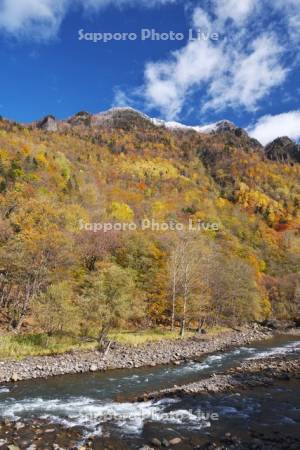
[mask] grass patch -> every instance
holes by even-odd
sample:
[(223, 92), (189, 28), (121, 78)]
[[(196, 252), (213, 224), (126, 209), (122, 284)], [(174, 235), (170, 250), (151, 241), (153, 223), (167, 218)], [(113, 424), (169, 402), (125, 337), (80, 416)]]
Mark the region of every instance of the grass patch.
[[(114, 340), (123, 344), (130, 345), (134, 346), (144, 344), (149, 342), (153, 342), (163, 340), (170, 340), (179, 339), (179, 329), (173, 332), (168, 330), (160, 329), (149, 329), (151, 330), (139, 331), (118, 331), (110, 333), (110, 339)], [(191, 332), (185, 332), (185, 338), (192, 336), (195, 333)]]
[(42, 334), (15, 335), (0, 334), (0, 359), (8, 359), (6, 358), (20, 359), (29, 356), (39, 356), (64, 353), (73, 350), (88, 350), (96, 347), (96, 342), (82, 342), (77, 338), (70, 336), (49, 336), (41, 333)]
[[(60, 354), (71, 351), (85, 350), (84, 351), (97, 349), (97, 343), (96, 339), (87, 341), (74, 336), (66, 335), (59, 335), (49, 336), (44, 333), (37, 333), (35, 334), (23, 334), (19, 335), (9, 334), (0, 334), (0, 359), (21, 359), (28, 356), (38, 356)], [(131, 331), (127, 330), (119, 331), (114, 331), (109, 334), (109, 338), (122, 344), (132, 346), (136, 346), (152, 342), (164, 340), (171, 340), (180, 339), (179, 334), (179, 328), (172, 332), (166, 329), (159, 328), (142, 331)], [(209, 339), (216, 335), (230, 330), (229, 328), (223, 327), (214, 327), (208, 330), (207, 334), (200, 336), (205, 339)], [(187, 331), (184, 338), (187, 338), (195, 335), (195, 332)]]

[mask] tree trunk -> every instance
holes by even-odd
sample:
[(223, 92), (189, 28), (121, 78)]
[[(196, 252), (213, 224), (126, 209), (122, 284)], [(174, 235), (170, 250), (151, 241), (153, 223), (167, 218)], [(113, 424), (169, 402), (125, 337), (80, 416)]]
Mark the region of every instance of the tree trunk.
[(187, 301), (188, 293), (187, 284), (185, 284), (184, 295), (184, 296), (183, 315), (181, 325), (180, 336), (183, 337), (184, 337), (186, 321), (186, 317)]
[(175, 314), (176, 296), (176, 274), (174, 271), (173, 280), (173, 285), (172, 302), (172, 308), (171, 325), (171, 331), (174, 331), (175, 321)]
[(112, 345), (112, 340), (109, 340), (107, 344), (103, 354), (103, 359), (106, 357), (110, 349), (111, 343)]
[(197, 332), (200, 333), (202, 329), (205, 322), (205, 318), (199, 318), (198, 323), (198, 327)]
[(190, 283), (189, 275), (190, 267), (189, 262), (185, 262), (184, 273), (184, 289), (183, 294), (184, 296), (183, 313), (182, 321), (181, 325), (180, 336), (183, 337), (185, 332), (186, 319), (186, 315), (187, 305), (189, 294), (189, 281)]
[(105, 345), (107, 338), (108, 333), (110, 329), (110, 325), (109, 324), (105, 324), (101, 329), (98, 340), (98, 346), (101, 351), (105, 348)]

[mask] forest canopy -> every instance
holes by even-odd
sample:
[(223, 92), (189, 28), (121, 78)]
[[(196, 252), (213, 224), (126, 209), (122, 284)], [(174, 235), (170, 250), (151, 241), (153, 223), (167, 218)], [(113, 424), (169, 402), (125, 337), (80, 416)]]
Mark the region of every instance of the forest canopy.
[[(193, 132), (172, 131), (162, 127), (144, 126), (143, 121), (124, 126), (87, 126), (80, 123), (51, 132), (33, 126), (25, 127), (2, 120), (0, 126), (0, 317), (2, 329), (16, 332), (38, 330), (51, 334), (59, 332), (74, 333), (79, 336), (98, 336), (101, 341), (111, 329), (135, 329), (159, 326), (178, 327), (183, 335), (186, 328), (197, 329), (216, 324), (234, 326), (253, 321), (262, 321), (268, 318), (295, 319), (299, 314), (300, 288), (300, 165), (268, 159), (261, 148), (242, 135), (219, 134), (205, 135)], [(85, 225), (99, 223), (141, 223), (146, 220), (156, 223), (183, 224), (203, 224), (195, 231), (176, 229), (157, 230), (152, 227), (121, 230), (113, 225), (111, 231)]]

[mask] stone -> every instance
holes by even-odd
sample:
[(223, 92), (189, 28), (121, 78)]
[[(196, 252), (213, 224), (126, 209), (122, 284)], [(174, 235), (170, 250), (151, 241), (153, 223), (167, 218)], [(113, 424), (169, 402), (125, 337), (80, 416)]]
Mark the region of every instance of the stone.
[(95, 364), (93, 364), (91, 365), (89, 370), (92, 372), (96, 372), (98, 370), (98, 366)]
[(20, 378), (18, 374), (14, 372), (11, 377), (11, 381), (14, 382), (16, 382), (20, 380)]
[(154, 437), (151, 441), (151, 444), (155, 446), (156, 447), (161, 447), (161, 441), (159, 439), (155, 438)]
[(178, 437), (176, 437), (172, 439), (169, 441), (170, 446), (171, 445), (176, 445), (181, 443), (182, 441), (182, 439)]

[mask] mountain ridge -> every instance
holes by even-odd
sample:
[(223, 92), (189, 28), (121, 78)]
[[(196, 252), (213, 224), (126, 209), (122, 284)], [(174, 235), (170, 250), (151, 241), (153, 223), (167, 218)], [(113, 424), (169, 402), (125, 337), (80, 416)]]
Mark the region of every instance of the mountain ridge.
[[(38, 120), (28, 123), (20, 123), (19, 125), (30, 128), (36, 127), (48, 132), (65, 131), (70, 127), (78, 127), (83, 126), (92, 128), (96, 127), (107, 126), (119, 128), (127, 128), (138, 120), (140, 126), (147, 125), (165, 128), (174, 132), (194, 132), (200, 134), (218, 134), (231, 133), (238, 137), (243, 136), (247, 139), (251, 140), (251, 144), (256, 147), (264, 150), (268, 158), (279, 161), (300, 162), (300, 145), (287, 136), (279, 136), (264, 146), (259, 141), (248, 134), (247, 130), (226, 119), (221, 120), (214, 123), (203, 125), (188, 125), (175, 121), (167, 121), (162, 119), (154, 118), (138, 110), (131, 107), (123, 106), (125, 107), (115, 107), (95, 114), (84, 111), (80, 111), (65, 119), (57, 119), (54, 115), (49, 114)], [(281, 149), (281, 153), (276, 156), (274, 153), (274, 145), (280, 145)], [(17, 124), (18, 123), (1, 117), (2, 120)], [(269, 151), (272, 147), (273, 151)]]
[(155, 127), (159, 129), (166, 129), (174, 133), (195, 133), (199, 135), (225, 135), (243, 140), (245, 144), (254, 150), (262, 152), (268, 159), (279, 162), (284, 162), (289, 164), (300, 163), (300, 145), (287, 136), (279, 136), (264, 146), (259, 141), (248, 134), (247, 129), (242, 128), (230, 121), (226, 119), (211, 124), (198, 126), (186, 125), (182, 123), (174, 121), (167, 121), (151, 117), (144, 113), (131, 107), (117, 107), (93, 114), (86, 111), (80, 111), (66, 119), (57, 119), (54, 115), (50, 114), (45, 116), (41, 119), (28, 123), (20, 123), (0, 117), (1, 121), (9, 123), (13, 125), (23, 126), (30, 129), (37, 128), (47, 132), (67, 132), (73, 129), (79, 130), (84, 129), (96, 130), (102, 127), (121, 129), (128, 131), (132, 129), (139, 129)]
[[(56, 119), (53, 115), (49, 115), (38, 121), (33, 122), (27, 126), (37, 127), (50, 132), (57, 132), (60, 128), (64, 130), (68, 127), (78, 127), (82, 126), (92, 128), (104, 126), (128, 129), (133, 123), (137, 128), (145, 126), (152, 126), (165, 128), (173, 132), (194, 132), (200, 134), (227, 134), (236, 136), (238, 138), (244, 138), (249, 145), (259, 151), (263, 151), (268, 159), (279, 161), (284, 161), (290, 163), (300, 162), (300, 146), (295, 142), (289, 138), (279, 136), (268, 144), (264, 146), (256, 139), (250, 136), (246, 130), (226, 119), (208, 125), (196, 126), (186, 125), (182, 123), (174, 121), (166, 121), (161, 119), (153, 118), (142, 112), (130, 107), (116, 107), (105, 111), (94, 114), (85, 111), (81, 111), (70, 117), (62, 120)], [(278, 149), (279, 144), (280, 150)]]

